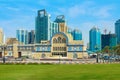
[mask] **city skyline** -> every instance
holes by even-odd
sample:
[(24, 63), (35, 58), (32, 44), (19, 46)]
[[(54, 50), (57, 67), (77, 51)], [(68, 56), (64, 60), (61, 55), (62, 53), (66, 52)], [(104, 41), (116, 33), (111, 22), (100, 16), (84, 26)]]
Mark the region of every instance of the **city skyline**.
[[(82, 1), (76, 0), (74, 2), (71, 0), (64, 1), (66, 0), (55, 0), (57, 1), (46, 0), (42, 1), (44, 0), (38, 1), (40, 0), (33, 1), (35, 0), (28, 1), (30, 0), (23, 1), (25, 0), (20, 0), (14, 1), (16, 0), (11, 0), (3, 1), (5, 0), (0, 0), (0, 6), (1, 4), (0, 10), (1, 12), (0, 17), (1, 15), (0, 22), (0, 28), (2, 28), (3, 29), (6, 36), (7, 37), (16, 37), (15, 34), (17, 29), (23, 28), (29, 30), (35, 29), (35, 18), (38, 10), (42, 9), (46, 9), (51, 16), (52, 22), (56, 17), (58, 15), (65, 15), (67, 21), (67, 25), (73, 29), (76, 28), (80, 29), (83, 35), (83, 39), (86, 45), (87, 42), (88, 44), (89, 38), (89, 30), (94, 26), (98, 26), (103, 34), (103, 29), (107, 29), (113, 33), (114, 33), (114, 29), (115, 27), (114, 25), (115, 21), (119, 19), (120, 15), (118, 14), (119, 12), (119, 3), (120, 1), (118, 0), (113, 1), (113, 0), (100, 1), (94, 0), (80, 0)], [(87, 27), (87, 31), (86, 29)]]

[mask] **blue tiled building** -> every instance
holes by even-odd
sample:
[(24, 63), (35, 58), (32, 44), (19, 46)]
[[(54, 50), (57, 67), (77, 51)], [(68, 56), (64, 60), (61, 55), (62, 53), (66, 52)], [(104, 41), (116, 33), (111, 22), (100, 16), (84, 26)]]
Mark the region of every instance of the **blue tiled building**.
[(82, 40), (82, 32), (80, 30), (76, 29), (72, 31), (73, 40)]

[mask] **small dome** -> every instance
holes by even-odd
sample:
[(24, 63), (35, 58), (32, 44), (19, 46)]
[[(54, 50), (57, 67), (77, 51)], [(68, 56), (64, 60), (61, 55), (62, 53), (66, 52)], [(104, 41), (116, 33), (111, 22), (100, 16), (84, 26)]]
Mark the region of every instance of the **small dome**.
[(76, 33), (83, 33), (78, 29), (77, 29), (72, 30)]

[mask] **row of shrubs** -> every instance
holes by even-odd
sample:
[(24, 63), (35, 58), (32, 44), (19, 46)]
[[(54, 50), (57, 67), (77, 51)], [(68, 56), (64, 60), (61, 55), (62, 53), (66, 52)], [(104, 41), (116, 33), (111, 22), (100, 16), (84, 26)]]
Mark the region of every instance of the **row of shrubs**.
[(52, 65), (54, 63), (0, 63), (0, 65)]
[[(20, 62), (22, 63), (18, 62), (20, 63), (16, 62), (8, 63), (9, 62), (3, 63), (0, 62), (0, 65), (47, 65), (60, 64), (68, 64), (66, 63), (38, 63), (36, 62), (32, 63), (30, 62), (31, 63)], [(106, 64), (107, 63), (108, 64), (110, 62), (106, 62), (104, 63), (81, 63), (84, 64)], [(114, 63), (120, 63), (120, 62), (111, 62)], [(73, 63), (68, 63), (71, 64)], [(79, 63), (74, 63), (77, 64)]]

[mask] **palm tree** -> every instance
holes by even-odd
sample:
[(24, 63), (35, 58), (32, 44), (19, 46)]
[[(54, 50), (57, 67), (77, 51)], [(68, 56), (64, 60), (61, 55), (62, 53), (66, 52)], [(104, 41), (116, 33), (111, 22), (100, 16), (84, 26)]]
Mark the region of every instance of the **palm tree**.
[(111, 52), (110, 51), (110, 47), (109, 46), (105, 46), (103, 50), (102, 51), (102, 52), (107, 53)]
[(111, 52), (115, 57), (116, 53), (116, 48), (118, 47), (114, 46), (111, 48)]
[(118, 55), (120, 55), (120, 43), (118, 46), (117, 44), (115, 51), (117, 54)]

